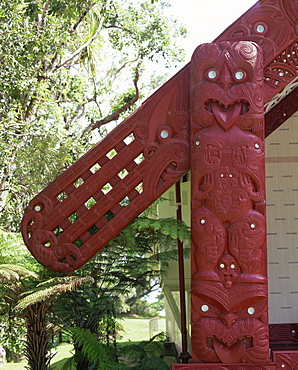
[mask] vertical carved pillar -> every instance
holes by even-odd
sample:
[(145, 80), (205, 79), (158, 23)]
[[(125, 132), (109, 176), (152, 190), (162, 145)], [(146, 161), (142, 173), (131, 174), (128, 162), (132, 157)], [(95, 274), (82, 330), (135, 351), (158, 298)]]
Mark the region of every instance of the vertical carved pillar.
[(191, 109), (192, 119), (191, 160), (192, 194), (192, 359), (193, 363), (263, 363), (269, 361), (268, 317), (267, 308), (265, 193), (264, 146), (264, 122), (262, 89), (263, 77), (262, 56), (260, 48), (254, 43), (241, 41), (206, 44), (199, 46), (194, 53), (191, 65)]

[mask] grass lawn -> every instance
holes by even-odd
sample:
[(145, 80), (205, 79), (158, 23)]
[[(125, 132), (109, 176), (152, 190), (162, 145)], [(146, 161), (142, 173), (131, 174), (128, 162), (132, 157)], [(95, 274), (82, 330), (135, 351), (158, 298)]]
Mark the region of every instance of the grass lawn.
[[(144, 318), (126, 317), (119, 322), (123, 327), (124, 331), (120, 333), (122, 337), (119, 342), (137, 341), (148, 340), (150, 339), (150, 331), (149, 326), (150, 318)], [(158, 330), (154, 330), (151, 335), (155, 335), (165, 330), (165, 318), (158, 318)], [(155, 325), (156, 329), (157, 327), (156, 323)]]
[[(127, 317), (120, 321), (120, 322), (123, 327), (124, 331), (120, 333), (123, 338), (118, 341), (122, 343), (129, 342), (137, 342), (150, 339), (149, 318), (141, 318)], [(57, 351), (53, 350), (53, 353), (57, 352), (51, 362), (53, 366), (53, 370), (59, 370), (66, 358), (73, 356), (71, 352), (74, 347), (70, 344), (63, 344), (57, 348)], [(7, 363), (3, 370), (25, 370), (26, 362), (25, 360), (18, 363)], [(158, 324), (154, 324), (155, 330), (151, 334), (155, 335), (165, 330), (165, 319), (161, 317), (158, 321)]]
[[(53, 351), (53, 353), (58, 352), (54, 357), (51, 362), (52, 366), (53, 364), (53, 369), (58, 370), (59, 370), (63, 363), (65, 359), (72, 356), (72, 353), (69, 352), (72, 351), (73, 347), (71, 344), (62, 344), (62, 345), (58, 347), (57, 351)], [(4, 370), (23, 370), (27, 369), (25, 367), (27, 363), (25, 359), (21, 362), (17, 363), (7, 363), (3, 369)], [(55, 364), (55, 369), (54, 367)]]

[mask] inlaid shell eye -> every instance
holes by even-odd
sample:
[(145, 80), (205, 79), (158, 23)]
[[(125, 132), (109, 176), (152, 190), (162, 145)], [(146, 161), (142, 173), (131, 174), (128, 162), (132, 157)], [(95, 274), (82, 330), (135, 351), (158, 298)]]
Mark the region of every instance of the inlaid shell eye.
[(242, 82), (246, 80), (246, 75), (245, 71), (244, 71), (240, 69), (239, 69), (235, 71), (234, 74), (234, 78), (236, 82)]
[(203, 312), (207, 312), (209, 310), (209, 306), (205, 304), (201, 306), (201, 309)]
[(255, 312), (255, 311), (254, 307), (249, 307), (247, 310), (247, 311), (249, 315), (253, 315)]
[(217, 69), (213, 68), (211, 68), (207, 71), (206, 75), (207, 79), (211, 80), (209, 81), (213, 81), (217, 80), (217, 79), (219, 76), (219, 71), (218, 73)]
[(164, 138), (168, 138), (169, 134), (170, 133), (166, 130), (162, 130), (160, 134), (161, 137)]
[(260, 35), (265, 35), (267, 33), (268, 29), (268, 27), (266, 23), (262, 22), (257, 22), (254, 26), (254, 28), (253, 26), (255, 32)]

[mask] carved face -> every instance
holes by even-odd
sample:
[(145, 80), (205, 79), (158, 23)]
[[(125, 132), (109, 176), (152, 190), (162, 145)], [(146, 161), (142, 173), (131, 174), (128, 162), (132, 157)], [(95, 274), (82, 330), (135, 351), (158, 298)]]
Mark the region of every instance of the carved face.
[(218, 273), (220, 280), (223, 284), (226, 289), (231, 288), (233, 283), (237, 280), (238, 274), (238, 264), (236, 260), (230, 255), (229, 254), (225, 254), (219, 259), (218, 266)]
[(238, 185), (238, 173), (235, 169), (228, 167), (222, 167), (217, 170), (214, 175), (215, 177), (215, 181), (218, 189), (226, 193), (230, 193), (236, 189)]
[[(264, 361), (268, 354), (268, 337), (267, 316), (266, 312), (267, 308), (267, 291), (265, 285), (258, 285), (248, 284), (244, 295), (242, 285), (235, 282), (230, 289), (226, 289), (222, 283), (216, 282), (211, 283), (201, 282), (192, 284), (192, 305), (194, 309), (192, 313), (192, 335), (194, 356), (198, 356), (193, 361), (233, 363), (242, 362), (248, 362), (255, 363)], [(226, 266), (234, 260), (230, 256), (224, 255), (219, 263), (226, 264), (225, 270), (230, 273), (233, 268)]]
[(192, 90), (193, 97), (192, 102), (192, 115), (195, 121), (208, 127), (218, 124), (225, 130), (229, 130), (235, 124), (244, 129), (250, 129), (258, 123), (263, 111), (263, 104), (261, 86), (262, 86), (261, 61), (260, 51), (255, 44), (247, 42), (240, 42), (232, 44), (228, 42), (223, 42), (219, 44), (204, 44), (197, 48), (193, 56), (191, 77), (193, 85)]

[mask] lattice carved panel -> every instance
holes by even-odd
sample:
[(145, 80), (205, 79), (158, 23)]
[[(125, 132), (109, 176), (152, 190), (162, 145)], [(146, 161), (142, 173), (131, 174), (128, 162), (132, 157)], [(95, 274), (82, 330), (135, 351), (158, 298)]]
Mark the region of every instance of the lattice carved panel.
[(187, 110), (188, 94), (180, 95), (188, 78), (186, 73), (182, 73), (173, 85), (170, 81), (163, 89), (151, 97), (144, 105), (80, 159), (30, 202), (26, 209), (22, 223), (22, 231), (25, 242), (36, 259), (46, 267), (58, 271), (69, 271), (80, 267), (154, 201), (188, 171), (189, 165), (188, 143), (189, 139), (189, 122)]
[[(36, 197), (26, 210), (22, 226), (22, 231), (26, 244), (39, 261), (49, 268), (68, 271), (81, 266), (104, 244), (114, 236), (137, 215), (176, 181), (189, 169), (187, 156), (189, 135), (188, 130), (188, 77), (191, 65), (188, 65), (175, 76), (143, 104), (141, 108), (121, 124), (103, 141), (96, 146)], [(265, 56), (265, 68), (267, 75), (264, 82), (265, 104), (276, 96), (278, 97), (269, 103), (271, 107), (282, 99), (295, 86), (294, 70), (297, 57), (297, 2), (293, 0), (264, 0), (257, 3), (217, 38), (217, 42), (228, 39), (257, 41), (261, 46)]]

